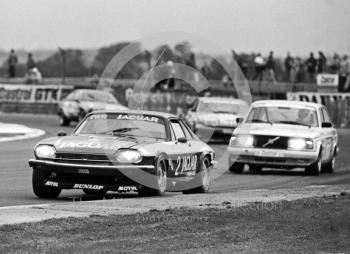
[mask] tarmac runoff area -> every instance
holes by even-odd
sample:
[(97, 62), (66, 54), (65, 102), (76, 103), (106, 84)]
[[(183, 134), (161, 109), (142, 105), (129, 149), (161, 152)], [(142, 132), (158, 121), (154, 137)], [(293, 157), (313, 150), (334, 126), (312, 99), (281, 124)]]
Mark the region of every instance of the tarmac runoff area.
[(30, 128), (26, 126), (17, 124), (11, 124), (1, 123), (0, 121), (0, 142), (4, 142), (18, 140), (24, 139), (33, 138), (41, 136), (45, 134), (45, 131), (44, 131), (40, 129), (36, 129)]
[(220, 193), (189, 195), (170, 195), (162, 197), (146, 198), (132, 198), (86, 201), (79, 201), (79, 199), (72, 199), (72, 202), (63, 203), (4, 207), (0, 207), (0, 225), (36, 222), (55, 218), (80, 217), (87, 217), (93, 215), (105, 216), (110, 215), (121, 215), (141, 213), (152, 211), (163, 211), (168, 209), (183, 208), (199, 209), (237, 207), (244, 206), (250, 203), (257, 203), (256, 207), (263, 212), (267, 212), (272, 209), (278, 209), (279, 205), (278, 201), (289, 201), (306, 198), (317, 197), (323, 197), (335, 195), (340, 195), (343, 193), (350, 193), (350, 186), (346, 185), (328, 186), (322, 185), (316, 186), (317, 185), (296, 189), (289, 189), (269, 190), (265, 189), (259, 190), (249, 190), (226, 193)]

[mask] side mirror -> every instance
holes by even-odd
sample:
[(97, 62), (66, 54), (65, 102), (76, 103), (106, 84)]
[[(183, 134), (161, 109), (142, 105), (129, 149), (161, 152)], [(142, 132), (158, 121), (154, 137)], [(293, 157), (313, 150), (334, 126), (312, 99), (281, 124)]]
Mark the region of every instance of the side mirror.
[(59, 137), (67, 136), (67, 133), (63, 131), (59, 131), (57, 134), (58, 138)]
[(180, 137), (180, 139), (179, 137), (177, 141), (180, 143), (186, 143), (187, 141), (188, 140), (184, 137)]
[(329, 122), (323, 122), (321, 126), (323, 128), (332, 128), (333, 127), (333, 123)]
[(236, 120), (237, 124), (239, 124), (243, 122), (244, 118), (242, 117), (237, 117)]

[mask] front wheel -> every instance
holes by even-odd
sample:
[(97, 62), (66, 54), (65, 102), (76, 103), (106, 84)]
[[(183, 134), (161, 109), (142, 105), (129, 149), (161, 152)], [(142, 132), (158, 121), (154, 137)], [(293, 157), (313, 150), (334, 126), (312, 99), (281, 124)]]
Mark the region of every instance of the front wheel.
[(33, 169), (32, 180), (32, 185), (34, 193), (34, 194), (40, 198), (56, 198), (60, 195), (61, 189), (57, 187), (50, 186), (46, 186), (45, 183), (47, 179), (47, 173), (40, 171), (36, 169)]
[(198, 175), (200, 176), (200, 186), (197, 187), (189, 190), (183, 191), (183, 194), (190, 194), (201, 193), (205, 193), (209, 192), (210, 185), (211, 181), (210, 174), (210, 163), (208, 157), (205, 157), (202, 161), (200, 171)]
[(335, 164), (336, 156), (334, 153), (330, 161), (325, 164), (322, 168), (322, 172), (327, 173), (332, 173), (334, 172)]
[(69, 126), (70, 122), (70, 121), (62, 112), (59, 116), (59, 122), (61, 126)]
[(259, 165), (250, 164), (249, 167), (249, 169), (251, 172), (258, 173), (262, 171), (262, 167), (263, 166)]
[(321, 173), (322, 167), (322, 160), (321, 153), (322, 155), (321, 151), (320, 153), (317, 160), (312, 164), (311, 165), (306, 167), (305, 170), (305, 174), (308, 175), (317, 176)]
[(229, 166), (229, 170), (230, 172), (238, 174), (243, 172), (244, 168), (244, 164), (242, 163), (237, 162), (233, 163), (233, 164)]
[(164, 195), (166, 190), (167, 184), (167, 166), (165, 160), (162, 155), (157, 159), (156, 164), (156, 176), (155, 174), (152, 178), (153, 182), (151, 186), (153, 187), (153, 188), (146, 186), (142, 186), (141, 190), (138, 191), (139, 196), (160, 196)]

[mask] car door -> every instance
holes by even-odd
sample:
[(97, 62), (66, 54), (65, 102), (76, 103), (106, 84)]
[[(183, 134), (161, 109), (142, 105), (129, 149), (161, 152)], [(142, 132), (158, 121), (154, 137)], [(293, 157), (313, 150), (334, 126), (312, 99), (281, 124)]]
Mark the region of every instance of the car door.
[(199, 160), (198, 154), (196, 154), (195, 148), (192, 142), (192, 136), (188, 136), (185, 128), (184, 130), (183, 123), (178, 119), (174, 118), (170, 120), (170, 127), (172, 135), (171, 148), (171, 152), (168, 153), (169, 158), (170, 156), (171, 164), (170, 166), (172, 173), (170, 176), (178, 177), (183, 176), (192, 176), (195, 174), (198, 164), (198, 158)]
[(323, 122), (324, 123), (332, 123), (332, 121), (330, 117), (326, 108), (322, 107), (321, 109), (320, 107), (321, 127), (322, 147), (322, 155), (323, 161), (327, 161), (331, 159), (333, 154), (334, 154), (334, 150), (336, 146), (337, 140), (337, 135), (336, 131), (334, 127), (322, 127)]

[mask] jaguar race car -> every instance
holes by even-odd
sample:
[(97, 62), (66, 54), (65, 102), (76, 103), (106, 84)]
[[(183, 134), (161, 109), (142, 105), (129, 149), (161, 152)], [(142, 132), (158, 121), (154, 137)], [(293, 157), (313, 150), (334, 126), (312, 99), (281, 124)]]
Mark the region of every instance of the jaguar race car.
[(186, 116), (186, 120), (189, 124), (194, 132), (201, 138), (206, 141), (210, 139), (223, 138), (228, 141), (237, 125), (236, 118), (244, 116), (247, 112), (249, 107), (247, 103), (243, 100), (234, 98), (212, 97), (200, 97), (195, 105), (188, 111)]
[(57, 198), (62, 189), (82, 189), (85, 193), (103, 195), (108, 191), (124, 192), (129, 191), (136, 191), (141, 195), (161, 195), (167, 191), (181, 191), (185, 193), (203, 193), (208, 192), (210, 185), (210, 171), (215, 163), (214, 158), (215, 154), (213, 149), (199, 139), (182, 120), (171, 114), (146, 111), (110, 111), (90, 112), (69, 136), (64, 133), (59, 133), (58, 137), (47, 138), (39, 142), (35, 147), (34, 152), (35, 158), (29, 160), (29, 165), (33, 168), (32, 183), (35, 195), (42, 198)]
[(67, 126), (73, 121), (80, 122), (84, 117), (88, 113), (99, 110), (126, 110), (127, 108), (119, 103), (115, 97), (110, 93), (106, 91), (97, 90), (89, 89), (77, 89), (70, 93), (59, 105), (57, 113), (59, 117), (59, 122), (61, 126)]
[(256, 172), (261, 171), (263, 167), (273, 168), (274, 167), (290, 169), (297, 168), (304, 168), (307, 175), (317, 175), (322, 172), (333, 173), (335, 165), (335, 160), (338, 150), (338, 139), (337, 132), (325, 107), (320, 104), (306, 102), (288, 101), (258, 101), (252, 104), (247, 116), (239, 125), (234, 132), (230, 142), (228, 150), (229, 154), (229, 170), (235, 173), (241, 173), (244, 169), (244, 165), (247, 164), (250, 170)]

